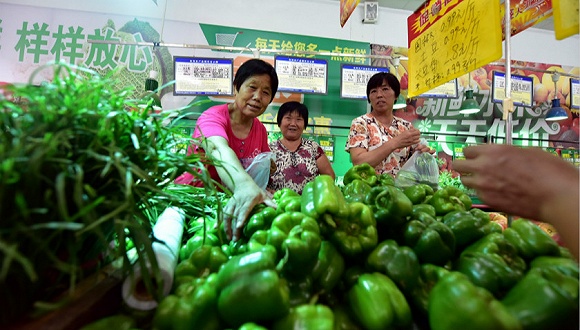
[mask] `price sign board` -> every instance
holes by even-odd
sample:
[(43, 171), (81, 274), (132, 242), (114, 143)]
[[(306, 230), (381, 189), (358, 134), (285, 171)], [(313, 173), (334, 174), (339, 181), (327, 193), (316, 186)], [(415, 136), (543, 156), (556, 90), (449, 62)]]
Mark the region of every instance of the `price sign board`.
[(571, 93), (570, 102), (571, 102), (570, 107), (573, 109), (580, 109), (580, 79), (576, 79), (572, 78), (570, 80), (570, 95)]
[[(531, 77), (516, 75), (511, 74), (511, 99), (513, 100), (513, 104), (517, 106), (531, 107), (533, 104), (533, 78)], [(501, 104), (506, 97), (506, 76), (504, 72), (493, 71), (492, 92), (492, 102)]]
[(279, 84), (278, 91), (294, 92), (299, 93), (327, 94), (328, 66), (328, 61), (321, 59), (316, 59), (296, 57), (280, 56), (275, 56), (275, 67), (279, 80)]
[(453, 79), (498, 59), (502, 56), (502, 39), (500, 9), (499, 1), (461, 0), (442, 1), (438, 0), (430, 0), (408, 17), (409, 55), (409, 97), (417, 96)]
[(176, 56), (173, 58), (175, 82), (174, 87), (174, 95), (233, 95), (233, 60), (221, 58), (205, 58)]
[(346, 64), (342, 64), (341, 67), (340, 95), (342, 98), (365, 99), (367, 98), (366, 93), (367, 82), (373, 75), (379, 72), (389, 72), (389, 69), (385, 67), (380, 67)]

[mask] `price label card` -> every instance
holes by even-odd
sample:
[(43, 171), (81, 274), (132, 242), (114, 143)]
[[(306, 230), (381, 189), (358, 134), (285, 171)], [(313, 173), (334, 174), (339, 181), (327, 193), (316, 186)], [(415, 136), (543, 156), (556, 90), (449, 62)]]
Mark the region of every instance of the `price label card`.
[(316, 59), (282, 56), (275, 56), (275, 67), (279, 80), (279, 84), (278, 91), (302, 93), (327, 94), (327, 85), (328, 61), (321, 59)]
[[(519, 106), (531, 107), (533, 104), (533, 78), (529, 77), (511, 74), (511, 98), (513, 101), (514, 105)], [(506, 76), (504, 72), (493, 71), (492, 92), (492, 102), (498, 103), (502, 103), (506, 96)]]
[(330, 162), (333, 162), (334, 154), (334, 137), (330, 136), (318, 136), (318, 142), (321, 147), (324, 151)]
[(409, 55), (409, 97), (417, 96), (453, 79), (498, 59), (502, 56), (502, 39), (500, 9), (500, 1), (462, 0), (443, 1), (439, 0), (430, 0), (408, 17)]
[(570, 107), (573, 109), (580, 109), (580, 79), (572, 79), (574, 78), (570, 79), (570, 90), (571, 96), (570, 98), (571, 102)]

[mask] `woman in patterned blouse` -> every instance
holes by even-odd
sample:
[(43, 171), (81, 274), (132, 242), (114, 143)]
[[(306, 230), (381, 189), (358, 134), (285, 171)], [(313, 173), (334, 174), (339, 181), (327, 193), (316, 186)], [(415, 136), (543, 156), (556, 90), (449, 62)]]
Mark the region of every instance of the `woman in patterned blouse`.
[(303, 138), (302, 134), (307, 125), (309, 113), (307, 107), (299, 102), (293, 101), (282, 104), (277, 113), (277, 122), (282, 134), (282, 138), (269, 144), (270, 148), (276, 155), (276, 165), (277, 169), (271, 177), (267, 187), (267, 191), (274, 192), (283, 188), (289, 188), (301, 194), (303, 189), (306, 184), (320, 174), (326, 174), (335, 178), (335, 173), (326, 155), (318, 143), (312, 140)]
[(379, 72), (369, 79), (366, 92), (368, 101), (371, 105), (371, 112), (355, 118), (352, 122), (345, 150), (350, 153), (352, 164), (357, 165), (363, 163), (368, 163), (375, 168), (377, 174), (389, 173), (394, 176), (411, 156), (413, 152), (418, 151), (434, 153), (428, 146), (420, 144), (420, 131), (413, 127), (411, 123), (393, 115), (393, 106), (400, 93), (400, 84), (397, 78), (391, 73)]

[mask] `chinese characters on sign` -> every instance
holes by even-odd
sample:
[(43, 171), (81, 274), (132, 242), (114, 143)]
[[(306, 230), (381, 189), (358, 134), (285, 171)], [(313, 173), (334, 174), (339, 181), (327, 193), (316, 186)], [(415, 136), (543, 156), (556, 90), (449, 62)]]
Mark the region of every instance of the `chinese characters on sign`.
[[(117, 32), (109, 27), (102, 29), (94, 29), (94, 33), (85, 35), (83, 27), (76, 27), (70, 26), (66, 28), (62, 25), (58, 25), (54, 31), (49, 30), (49, 25), (45, 23), (31, 23), (24, 21), (16, 33), (20, 37), (14, 48), (18, 53), (18, 61), (23, 62), (26, 56), (31, 56), (34, 64), (43, 63), (49, 61), (65, 61), (72, 64), (82, 64), (88, 67), (103, 69), (114, 69), (120, 65), (126, 66), (131, 72), (144, 72), (153, 62), (154, 57), (151, 47), (143, 46), (89, 43), (88, 53), (83, 48), (87, 40), (103, 40), (120, 42), (121, 38), (117, 37)], [(143, 38), (139, 32), (131, 35), (134, 42), (144, 42)]]
[(500, 21), (498, 1), (454, 0), (433, 0), (408, 17), (409, 41), (409, 98), (430, 90), (450, 80), (500, 58), (502, 54)]
[[(519, 75), (511, 74), (511, 95), (514, 105), (531, 107), (533, 104), (533, 78)], [(501, 103), (506, 97), (506, 76), (504, 72), (493, 71), (492, 92), (492, 102)]]

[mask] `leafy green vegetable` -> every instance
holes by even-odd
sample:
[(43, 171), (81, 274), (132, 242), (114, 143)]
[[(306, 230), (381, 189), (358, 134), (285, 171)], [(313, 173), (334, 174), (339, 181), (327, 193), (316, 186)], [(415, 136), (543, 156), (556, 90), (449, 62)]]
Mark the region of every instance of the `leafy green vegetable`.
[[(127, 99), (134, 87), (112, 90), (114, 72), (104, 78), (90, 70), (63, 64), (50, 64), (37, 70), (55, 69), (52, 81), (38, 87), (30, 83), (3, 87), (14, 96), (10, 99), (0, 96), (0, 220), (0, 296), (11, 297), (11, 303), (0, 310), (0, 325), (9, 322), (29, 311), (34, 301), (50, 301), (66, 290), (74, 291), (76, 282), (97, 269), (91, 263), (103, 264), (121, 257), (125, 272), (131, 272), (133, 267), (126, 251), (134, 246), (141, 270), (147, 270), (146, 264), (151, 263), (151, 271), (143, 274), (145, 285), (154, 297), (160, 297), (162, 285), (152, 247), (152, 227), (158, 214), (170, 205), (181, 207), (190, 218), (207, 214), (206, 199), (187, 196), (194, 187), (176, 187), (173, 181), (178, 174), (188, 171), (204, 182), (204, 188), (197, 188), (197, 193), (212, 197), (218, 189), (206, 171), (206, 164), (220, 165), (211, 160), (195, 155), (187, 156), (175, 150), (191, 137), (182, 134), (182, 128), (162, 126), (163, 115), (151, 115), (147, 104), (139, 107), (138, 101)], [(221, 198), (210, 206), (221, 212)]]

